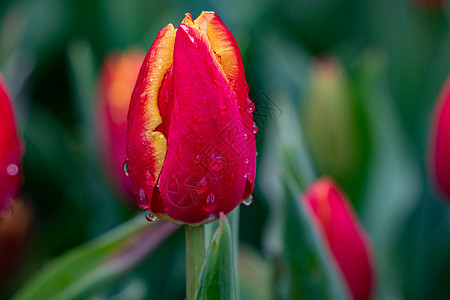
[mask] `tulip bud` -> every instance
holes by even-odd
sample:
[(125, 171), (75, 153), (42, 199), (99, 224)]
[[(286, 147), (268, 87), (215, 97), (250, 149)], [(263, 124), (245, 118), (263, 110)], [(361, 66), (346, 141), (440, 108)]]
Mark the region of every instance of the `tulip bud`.
[(134, 196), (134, 190), (130, 178), (125, 175), (123, 171), (123, 166), (126, 156), (126, 137), (127, 117), (130, 99), (144, 56), (143, 52), (136, 50), (120, 53), (109, 54), (104, 61), (101, 71), (99, 82), (99, 107), (98, 112), (99, 118), (99, 130), (102, 146), (102, 151), (106, 168), (108, 169), (112, 183), (122, 195), (132, 199)]
[(360, 185), (360, 178), (366, 163), (367, 153), (364, 135), (360, 132), (362, 125), (358, 123), (357, 114), (363, 115), (363, 112), (357, 111), (357, 106), (354, 101), (347, 78), (340, 64), (332, 58), (325, 57), (317, 60), (313, 66), (308, 88), (301, 114), (306, 137), (310, 150), (311, 155), (314, 161), (319, 174), (328, 174), (349, 189), (357, 189)]
[(0, 216), (10, 209), (13, 201), (16, 196), (21, 184), (20, 170), (21, 162), (21, 146), (16, 127), (14, 114), (11, 99), (2, 76), (0, 75)]
[(128, 115), (127, 148), (127, 159), (125, 170), (130, 176), (137, 191), (138, 206), (151, 212), (150, 218), (159, 217), (176, 223), (199, 224), (217, 219), (221, 212), (227, 214), (252, 193), (254, 184), (256, 155), (253, 116), (254, 105), (248, 97), (248, 88), (239, 49), (233, 35), (214, 12), (203, 12), (195, 21), (188, 13), (177, 30), (171, 23), (161, 30), (145, 58), (132, 96)]
[(450, 75), (444, 85), (439, 96), (437, 104), (436, 103), (433, 119), (433, 123), (430, 135), (429, 152), (429, 168), (437, 187), (441, 192), (444, 195), (450, 199)]
[(324, 177), (318, 180), (314, 183), (305, 194), (302, 204), (313, 224), (318, 228), (321, 235), (330, 252), (330, 256), (334, 258), (352, 295), (355, 300), (369, 299), (372, 293), (374, 285), (374, 269), (371, 245), (365, 232), (345, 195), (340, 190), (336, 184), (329, 178)]

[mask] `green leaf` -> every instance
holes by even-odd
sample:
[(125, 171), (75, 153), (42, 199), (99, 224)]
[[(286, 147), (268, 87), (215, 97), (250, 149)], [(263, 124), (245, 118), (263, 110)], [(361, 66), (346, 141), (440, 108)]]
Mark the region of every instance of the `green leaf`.
[(133, 267), (150, 253), (167, 237), (178, 227), (169, 223), (161, 222), (148, 223), (143, 216), (140, 215), (92, 241), (78, 247), (57, 258), (32, 277), (30, 281), (19, 290), (13, 299), (83, 299), (104, 287)]
[(330, 255), (320, 236), (318, 229), (314, 227), (312, 223), (302, 208), (299, 201), (300, 197), (300, 192), (296, 189), (294, 184), (288, 180), (285, 188), (284, 211), (285, 216), (284, 227), (284, 236), (285, 250), (284, 257), (286, 265), (286, 271), (283, 275), (287, 278), (281, 278), (280, 282), (288, 286), (283, 286), (282, 295), (282, 299), (349, 299), (343, 280), (336, 268), (336, 264)]
[(199, 286), (194, 299), (235, 299), (234, 282), (234, 270), (232, 243), (232, 235), (230, 226), (225, 215), (221, 215), (220, 222), (220, 226), (215, 233), (208, 252), (206, 256), (199, 280)]

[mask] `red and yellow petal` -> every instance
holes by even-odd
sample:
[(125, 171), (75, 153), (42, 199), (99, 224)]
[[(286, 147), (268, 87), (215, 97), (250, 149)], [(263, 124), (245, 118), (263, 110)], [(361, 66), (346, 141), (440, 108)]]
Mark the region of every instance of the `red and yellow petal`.
[(257, 129), (254, 123), (253, 118), (254, 105), (248, 96), (249, 91), (247, 83), (245, 79), (245, 72), (239, 48), (235, 39), (231, 32), (224, 24), (220, 18), (213, 12), (204, 12), (194, 21), (203, 29), (206, 23), (207, 33), (213, 49), (229, 81), (234, 92), (236, 93), (238, 106), (240, 107), (240, 113), (244, 126), (247, 144), (248, 160), (248, 179), (243, 197), (244, 199), (250, 196), (253, 190), (256, 170), (256, 151), (255, 134)]
[(227, 214), (238, 205), (242, 198), (245, 186), (247, 170), (246, 161), (248, 157), (245, 145), (245, 131), (236, 101), (236, 95), (217, 60), (206, 35), (202, 30), (182, 23), (176, 33), (172, 70), (174, 87), (173, 104), (168, 135), (168, 151), (159, 182), (161, 197), (169, 217), (176, 221), (193, 224), (203, 222), (210, 217), (217, 218), (220, 212)]
[(150, 208), (154, 187), (159, 177), (166, 156), (167, 148), (167, 140), (163, 133), (155, 129), (163, 122), (158, 107), (159, 90), (167, 70), (171, 67), (173, 59), (173, 52), (175, 37), (175, 30), (172, 24), (169, 24), (160, 31), (155, 41), (146, 56), (140, 71), (131, 99), (128, 115), (127, 140), (127, 170), (137, 191), (138, 203), (141, 208)]

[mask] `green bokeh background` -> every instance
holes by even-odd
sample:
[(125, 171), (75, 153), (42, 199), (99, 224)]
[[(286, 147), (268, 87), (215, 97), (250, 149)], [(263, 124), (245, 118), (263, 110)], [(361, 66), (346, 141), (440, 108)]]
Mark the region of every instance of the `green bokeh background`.
[[(354, 173), (334, 176), (349, 196), (372, 241), (376, 255), (378, 278), (375, 299), (442, 299), (450, 296), (450, 212), (448, 200), (440, 199), (427, 175), (426, 155), (432, 111), (439, 91), (450, 71), (450, 5), (428, 6), (417, 0), (364, 0), (235, 1), (53, 0), (0, 1), (0, 67), (14, 99), (20, 127), (26, 146), (23, 169), (25, 181), (20, 197), (33, 209), (32, 225), (23, 245), (25, 249), (13, 275), (0, 284), (0, 298), (8, 298), (43, 265), (58, 255), (99, 235), (131, 218), (137, 210), (116, 196), (105, 175), (96, 143), (94, 106), (97, 75), (104, 56), (111, 51), (138, 48), (147, 51), (160, 29), (170, 22), (177, 26), (187, 11), (195, 18), (203, 10), (214, 10), (234, 34), (241, 50), (250, 91), (258, 116), (257, 148), (258, 152), (257, 182), (252, 206), (241, 208), (240, 239), (257, 258), (272, 262), (279, 251), (277, 204), (281, 196), (280, 173), (291, 173), (302, 190), (317, 176), (333, 173), (333, 168), (321, 163), (321, 157), (331, 156), (341, 133), (355, 136), (344, 146), (358, 154), (346, 164)], [(179, 230), (137, 268), (98, 294), (99, 298), (126, 295), (132, 299), (184, 299), (184, 234)], [(349, 131), (334, 133), (334, 140), (327, 137), (328, 117), (323, 115), (324, 126), (308, 124), (308, 101), (314, 100), (314, 68), (316, 59), (331, 56), (340, 66), (339, 81), (352, 108)], [(325, 141), (314, 148), (312, 140), (315, 136)], [(319, 97), (335, 97), (332, 91)]]

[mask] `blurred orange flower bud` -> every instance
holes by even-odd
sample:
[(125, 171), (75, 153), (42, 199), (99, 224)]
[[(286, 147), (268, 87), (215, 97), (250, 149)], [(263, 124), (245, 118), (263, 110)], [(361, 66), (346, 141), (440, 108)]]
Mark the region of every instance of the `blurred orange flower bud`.
[(114, 185), (122, 195), (130, 199), (134, 199), (135, 195), (130, 178), (125, 175), (123, 171), (123, 166), (126, 156), (126, 137), (127, 117), (130, 100), (131, 95), (144, 57), (144, 53), (138, 50), (133, 50), (121, 53), (112, 53), (105, 58), (101, 71), (99, 82), (99, 107), (98, 111), (99, 117), (99, 134), (102, 144), (101, 152), (104, 157), (105, 166), (109, 172), (110, 178)]

